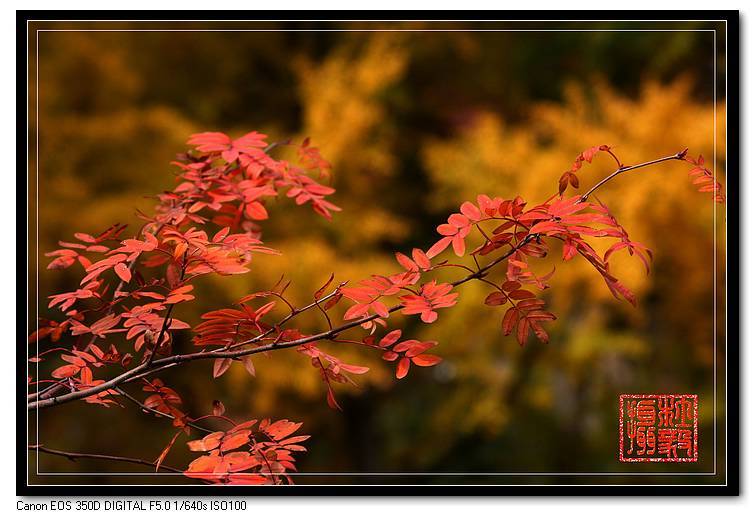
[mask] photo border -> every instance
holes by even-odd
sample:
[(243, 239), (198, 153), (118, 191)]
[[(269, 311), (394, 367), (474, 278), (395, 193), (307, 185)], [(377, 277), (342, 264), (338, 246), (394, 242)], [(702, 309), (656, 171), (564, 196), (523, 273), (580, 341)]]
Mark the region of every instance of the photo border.
[[(739, 410), (740, 406), (739, 317), (740, 303), (739, 274), (740, 207), (739, 200), (739, 12), (734, 11), (425, 11), (419, 16), (409, 11), (390, 12), (386, 11), (270, 11), (249, 13), (237, 11), (17, 11), (17, 178), (27, 178), (17, 183), (17, 306), (25, 308), (18, 311), (17, 336), (20, 343), (27, 340), (28, 275), (23, 264), (29, 264), (28, 241), (21, 240), (27, 233), (28, 200), (26, 188), (28, 179), (28, 162), (22, 159), (29, 151), (25, 135), (30, 135), (27, 55), (28, 57), (27, 21), (83, 20), (90, 21), (206, 21), (293, 21), (317, 23), (331, 21), (554, 21), (602, 21), (635, 22), (698, 20), (726, 22), (726, 98), (727, 212), (729, 216), (726, 222), (726, 340), (722, 343), (726, 358), (725, 401), (725, 484), (665, 485), (642, 484), (632, 485), (597, 484), (437, 485), (380, 484), (265, 486), (124, 485), (102, 486), (77, 485), (53, 486), (27, 484), (27, 411), (24, 393), (27, 389), (25, 375), (17, 376), (17, 449), (16, 458), (17, 495), (106, 495), (127, 494), (196, 496), (199, 487), (202, 495), (244, 496), (249, 495), (443, 495), (620, 495), (739, 495), (740, 470), (739, 457)], [(26, 355), (17, 351), (16, 362), (18, 372), (26, 369)], [(564, 476), (553, 472), (550, 476), (557, 479)], [(718, 450), (719, 442), (714, 439), (714, 449)], [(673, 478), (674, 473), (662, 474)]]

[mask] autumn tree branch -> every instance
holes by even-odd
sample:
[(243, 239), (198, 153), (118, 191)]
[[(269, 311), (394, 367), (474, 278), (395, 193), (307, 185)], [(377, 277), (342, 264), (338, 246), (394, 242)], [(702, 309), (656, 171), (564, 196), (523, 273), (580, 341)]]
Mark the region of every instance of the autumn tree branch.
[[(160, 417), (165, 417), (172, 420), (177, 419), (173, 415), (165, 413), (156, 409), (149, 407), (119, 387), (116, 387), (115, 390), (122, 396), (141, 408), (144, 412), (152, 413)], [(211, 433), (212, 430), (202, 427), (190, 421), (185, 425), (206, 433)]]
[[(29, 402), (27, 406), (28, 410), (42, 409), (85, 398), (153, 374), (180, 364), (198, 360), (230, 358), (235, 359), (264, 352), (295, 347), (323, 340), (331, 340), (343, 332), (381, 317), (377, 314), (372, 314), (346, 323), (326, 331), (289, 341), (275, 341), (268, 344), (246, 349), (224, 349), (169, 356), (164, 358), (144, 362), (138, 366), (96, 386), (58, 396), (54, 396)], [(579, 198), (579, 202), (584, 202), (599, 188), (618, 176), (626, 172), (639, 169), (670, 160), (684, 160), (686, 149), (675, 154), (631, 166), (621, 166), (598, 182)], [(534, 239), (537, 235), (531, 234), (520, 241), (508, 251), (474, 272), (451, 283), (454, 288), (475, 279), (481, 279), (494, 267), (508, 258), (521, 248)], [(322, 301), (339, 293), (337, 289), (324, 297), (302, 308), (293, 310), (276, 326), (251, 339), (234, 344), (233, 348), (261, 342), (278, 328), (300, 313), (318, 306)], [(399, 304), (388, 309), (389, 314), (401, 309), (403, 305)]]
[[(331, 339), (343, 332), (367, 322), (377, 319), (380, 315), (375, 314), (350, 321), (330, 330), (290, 341), (276, 342), (250, 349), (206, 351), (172, 356), (144, 363), (110, 380), (91, 388), (72, 392), (59, 396), (31, 402), (27, 405), (29, 410), (45, 408), (85, 398), (152, 374), (179, 364), (197, 360), (225, 358), (237, 359), (246, 356), (275, 350), (291, 348), (318, 341)], [(517, 250), (533, 239), (532, 235), (525, 238), (510, 250), (476, 271), (452, 283), (454, 287), (475, 279), (482, 278), (487, 272), (510, 256)], [(259, 341), (259, 335), (253, 339), (241, 342), (237, 346), (253, 343)], [(399, 304), (388, 309), (389, 313), (397, 312), (403, 306)], [(311, 303), (308, 308), (316, 307), (316, 303)], [(328, 298), (335, 294), (331, 293)]]
[[(87, 459), (104, 460), (129, 463), (147, 466), (155, 468), (156, 464), (147, 460), (136, 458), (108, 455), (73, 452), (51, 449), (39, 444), (28, 445), (28, 449), (40, 453), (61, 456), (73, 461), (80, 459)], [(183, 473), (182, 470), (162, 464), (158, 468), (175, 473)]]
[(686, 149), (675, 154), (631, 166), (624, 166), (620, 165), (615, 171), (607, 176), (597, 183), (581, 196), (580, 202), (585, 202), (589, 197), (593, 193), (599, 188), (619, 175), (629, 171), (649, 166), (663, 162), (673, 160), (683, 160), (688, 150)]

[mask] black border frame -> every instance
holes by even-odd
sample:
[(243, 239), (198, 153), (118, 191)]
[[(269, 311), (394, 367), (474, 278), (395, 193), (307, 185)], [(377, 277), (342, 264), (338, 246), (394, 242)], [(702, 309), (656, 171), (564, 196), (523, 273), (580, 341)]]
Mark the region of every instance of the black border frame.
[[(29, 101), (26, 62), (28, 53), (27, 22), (81, 19), (96, 21), (117, 20), (174, 21), (203, 19), (207, 21), (228, 20), (306, 20), (317, 23), (335, 20), (356, 21), (486, 20), (492, 17), (514, 22), (526, 20), (553, 21), (583, 19), (593, 21), (672, 21), (687, 20), (726, 21), (727, 47), (726, 117), (727, 121), (727, 197), (728, 207), (726, 260), (727, 272), (727, 346), (729, 371), (725, 386), (728, 421), (726, 433), (726, 485), (643, 485), (633, 486), (604, 484), (547, 486), (523, 485), (452, 486), (360, 485), (314, 486), (310, 485), (229, 487), (225, 486), (203, 486), (200, 490), (191, 485), (119, 486), (28, 486), (26, 437), (28, 412), (21, 395), (27, 389), (25, 375), (16, 375), (16, 496), (111, 496), (115, 495), (180, 496), (324, 495), (479, 496), (523, 495), (574, 496), (594, 495), (709, 496), (735, 496), (740, 494), (740, 315), (739, 260), (741, 231), (739, 225), (741, 213), (740, 198), (740, 49), (739, 10), (672, 11), (421, 11), (231, 11), (35, 11), (21, 10), (16, 12), (16, 70), (17, 136), (16, 147), (17, 179), (28, 177), (26, 134), (30, 131), (26, 113)], [(28, 283), (24, 264), (28, 264), (28, 240), (24, 240), (28, 210), (26, 182), (18, 180), (17, 185), (16, 307), (27, 307), (29, 301), (25, 287)], [(26, 342), (26, 308), (17, 310), (16, 342)], [(25, 354), (16, 353), (16, 372), (26, 368)]]

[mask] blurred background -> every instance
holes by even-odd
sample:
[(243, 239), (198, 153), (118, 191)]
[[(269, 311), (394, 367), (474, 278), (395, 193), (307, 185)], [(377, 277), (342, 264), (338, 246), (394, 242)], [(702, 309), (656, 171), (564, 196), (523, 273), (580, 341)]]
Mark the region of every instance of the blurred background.
[[(714, 80), (723, 81), (723, 43), (718, 41), (718, 77), (714, 77), (713, 32), (617, 32), (618, 25), (602, 24), (603, 32), (45, 32), (39, 34), (39, 315), (50, 318), (45, 296), (74, 288), (79, 270), (47, 271), (44, 254), (77, 231), (97, 232), (118, 221), (138, 227), (135, 209), (148, 211), (154, 203), (148, 196), (173, 187), (175, 170), (169, 164), (192, 132), (222, 131), (236, 136), (255, 129), (277, 139), (310, 137), (334, 167), (335, 202), (344, 209), (329, 222), (284, 200), (271, 206), (262, 237), (283, 256), (258, 256), (252, 274), (198, 282), (196, 300), (181, 307), (179, 318), (194, 323), (204, 311), (230, 304), (246, 293), (270, 288), (282, 274), (292, 281), (289, 297), (304, 304), (333, 271), (339, 281), (395, 271), (394, 251), (428, 246), (436, 240), (435, 226), (463, 201), (482, 193), (540, 201), (555, 191), (558, 178), (579, 152), (593, 145), (610, 144), (625, 163), (645, 161), (689, 148), (693, 156), (702, 153), (723, 181), (725, 158), (725, 106), (720, 83), (714, 99)], [(458, 307), (441, 313), (438, 323), (424, 326), (417, 318), (391, 318), (408, 336), (439, 341), (444, 363), (434, 368), (414, 368), (404, 381), (395, 381), (391, 367), (367, 350), (338, 350), (343, 359), (372, 367), (355, 388), (340, 386), (336, 392), (344, 412), (329, 410), (318, 373), (301, 354), (286, 351), (255, 359), (256, 379), (236, 365), (218, 381), (211, 381), (211, 363), (196, 362), (161, 377), (181, 393), (189, 414), (208, 413), (213, 399), (221, 399), (233, 418), (283, 417), (304, 422), (303, 432), (313, 435), (298, 463), (301, 472), (701, 472), (714, 470), (714, 424), (721, 435), (722, 397), (713, 412), (714, 360), (723, 373), (725, 221), (719, 206), (715, 225), (711, 200), (689, 184), (684, 164), (670, 163), (628, 175), (608, 185), (599, 193), (635, 239), (653, 248), (656, 258), (649, 277), (634, 259), (617, 258), (615, 269), (640, 298), (638, 309), (614, 299), (599, 276), (585, 264), (549, 258), (543, 268), (557, 270), (545, 297), (558, 320), (549, 325), (550, 345), (533, 340), (523, 348), (500, 332), (501, 311), (481, 303), (489, 290), (485, 285), (465, 284)], [(692, 393), (700, 395), (700, 461), (696, 464), (619, 464), (617, 426), (619, 393)], [(173, 435), (171, 425), (131, 407), (104, 409), (78, 402), (39, 413), (39, 441), (53, 448), (155, 459)], [(82, 472), (144, 472), (143, 468), (40, 456), (39, 471), (74, 472), (65, 482), (181, 482), (177, 477), (85, 477)], [(380, 482), (620, 482), (627, 477), (420, 477), (380, 477)], [(612, 160), (602, 156), (580, 173), (582, 185), (590, 185), (612, 170)], [(180, 439), (165, 463), (182, 468), (193, 458)], [(367, 477), (299, 477), (297, 483), (364, 482)], [(190, 350), (190, 332), (177, 332), (175, 349)], [(301, 319), (303, 332), (322, 327), (315, 316)], [(718, 356), (714, 355), (714, 316), (718, 318)], [(633, 477), (646, 483), (671, 481), (666, 477)], [(701, 29), (704, 25), (674, 24), (674, 28)], [(37, 482), (60, 482), (59, 477), (34, 478)]]

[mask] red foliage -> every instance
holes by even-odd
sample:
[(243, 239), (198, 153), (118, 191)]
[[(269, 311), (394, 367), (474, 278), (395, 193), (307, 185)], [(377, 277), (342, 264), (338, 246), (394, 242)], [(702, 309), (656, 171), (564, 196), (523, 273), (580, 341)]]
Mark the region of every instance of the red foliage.
[(714, 201), (718, 203), (725, 203), (725, 196), (722, 192), (723, 188), (721, 184), (715, 180), (714, 174), (704, 166), (705, 162), (704, 158), (701, 154), (696, 160), (692, 158), (685, 156), (686, 161), (695, 166), (688, 172), (693, 184), (698, 186), (698, 191), (703, 192), (708, 192), (712, 193)]
[(303, 425), (283, 419), (272, 423), (268, 420), (264, 420), (257, 425), (257, 420), (252, 420), (233, 426), (230, 430), (210, 433), (201, 439), (187, 442), (189, 449), (196, 452), (210, 452), (191, 462), (184, 474), (188, 477), (216, 483), (233, 484), (279, 484), (283, 482), (293, 483), (287, 472), (296, 471), (295, 460), (291, 453), (306, 451), (299, 443), (308, 439), (309, 435), (291, 436)]
[[(285, 196), (327, 218), (340, 209), (325, 198), (335, 191), (318, 181), (329, 178), (330, 165), (306, 139), (297, 149), (300, 165), (271, 157), (271, 150), (288, 142), (267, 143), (267, 136), (254, 131), (235, 139), (219, 132), (193, 134), (187, 143), (195, 147), (173, 163), (180, 168), (175, 188), (159, 194), (154, 215), (139, 214), (145, 223), (131, 238), (122, 238), (127, 227), (116, 224), (96, 236), (76, 232), (77, 243), (60, 242), (61, 249), (50, 252), (50, 269), (67, 268), (78, 262), (84, 270), (77, 290), (50, 296), (49, 306), (62, 312), (61, 320), (41, 320), (29, 343), (48, 338), (54, 343), (70, 338), (65, 347), (54, 347), (30, 357), (35, 363), (57, 353), (59, 361), (46, 379), (28, 382), (53, 384), (30, 396), (30, 408), (49, 406), (79, 399), (109, 407), (125, 396), (156, 416), (170, 418), (179, 430), (155, 461), (159, 468), (181, 433), (203, 432), (207, 435), (187, 443), (190, 450), (204, 454), (189, 464), (185, 476), (207, 482), (256, 484), (292, 482), (287, 473), (295, 470), (293, 453), (306, 451), (299, 443), (309, 436), (292, 436), (302, 425), (288, 420), (236, 423), (225, 416), (225, 407), (216, 399), (210, 413), (194, 418), (184, 412), (180, 395), (157, 378), (146, 378), (163, 368), (193, 360), (213, 359), (212, 377), (222, 376), (237, 360), (254, 376), (253, 354), (294, 347), (311, 361), (324, 383), (329, 406), (339, 410), (333, 383), (354, 383), (350, 376), (368, 373), (368, 367), (349, 364), (322, 349), (322, 344), (354, 344), (378, 351), (384, 360), (396, 363), (395, 377), (406, 378), (411, 366), (430, 367), (442, 362), (439, 356), (427, 353), (438, 342), (403, 339), (401, 329), (387, 329), (380, 339), (375, 334), (379, 326), (387, 327), (392, 313), (419, 315), (424, 324), (437, 321), (439, 309), (455, 306), (459, 293), (454, 288), (468, 281), (481, 281), (492, 287), (483, 304), (502, 309), (501, 324), (504, 335), (515, 333), (520, 346), (532, 335), (544, 343), (550, 340), (543, 323), (557, 319), (537, 293), (548, 288), (549, 274), (537, 275), (530, 265), (550, 253), (554, 244), (565, 262), (581, 257), (599, 273), (614, 296), (636, 304), (636, 297), (609, 269), (611, 255), (625, 250), (649, 268), (652, 255), (648, 248), (634, 241), (602, 202), (590, 202), (589, 194), (564, 197), (567, 186), (580, 187), (576, 172), (600, 151), (613, 156), (620, 172), (668, 160), (684, 160), (695, 166), (689, 173), (702, 192), (711, 192), (716, 202), (724, 202), (722, 188), (700, 158), (692, 160), (683, 153), (626, 168), (606, 144), (583, 151), (560, 179), (557, 194), (531, 207), (519, 196), (508, 199), (479, 195), (475, 202), (465, 202), (436, 229), (440, 237), (429, 249), (395, 254), (400, 270), (387, 275), (374, 275), (349, 288), (343, 282), (326, 294), (334, 275), (313, 294), (313, 301), (299, 308), (285, 296), (287, 283), (242, 297), (234, 308), (221, 308), (205, 313), (197, 325), (175, 319), (174, 306), (194, 300), (193, 280), (207, 274), (231, 275), (247, 273), (256, 253), (277, 253), (263, 244), (259, 222), (268, 218), (267, 202)], [(319, 310), (329, 329), (308, 336), (290, 325), (297, 315), (308, 310)], [(179, 355), (172, 350), (173, 332), (191, 329), (199, 352)], [(449, 284), (432, 277), (438, 268), (462, 269), (466, 275)], [(433, 261), (450, 246), (458, 258), (470, 255), (473, 264)], [(344, 324), (335, 327), (330, 312), (344, 297), (352, 302), (343, 313)], [(210, 432), (195, 424), (208, 418), (232, 425), (230, 429)], [(122, 390), (139, 379), (147, 396), (142, 403)], [(343, 338), (342, 333), (360, 327), (368, 334), (359, 340)], [(602, 256), (592, 247), (595, 239), (606, 239), (611, 243)], [(499, 263), (505, 276), (497, 283), (486, 278)], [(94, 371), (107, 364), (108, 378), (94, 379)], [(96, 343), (97, 339), (107, 340), (107, 354)]]

